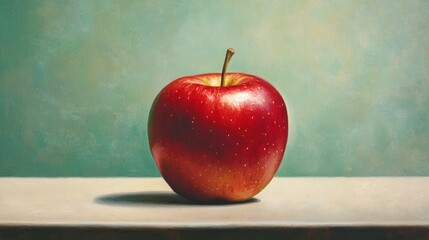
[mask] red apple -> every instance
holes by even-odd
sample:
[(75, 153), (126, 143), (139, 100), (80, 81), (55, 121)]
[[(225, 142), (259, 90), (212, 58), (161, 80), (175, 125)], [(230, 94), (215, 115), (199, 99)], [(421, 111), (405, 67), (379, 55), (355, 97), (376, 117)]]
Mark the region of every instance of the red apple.
[(286, 106), (284, 101), (279, 93), (271, 84), (259, 77), (243, 73), (225, 73), (226, 67), (233, 53), (229, 48), (222, 74), (214, 73), (183, 77), (173, 81), (160, 92), (154, 101), (149, 115), (148, 128), (149, 145), (156, 164), (163, 178), (176, 193), (188, 199), (200, 201), (243, 201), (252, 197), (262, 190), (272, 179), (280, 165), (285, 151), (288, 133), (288, 123)]

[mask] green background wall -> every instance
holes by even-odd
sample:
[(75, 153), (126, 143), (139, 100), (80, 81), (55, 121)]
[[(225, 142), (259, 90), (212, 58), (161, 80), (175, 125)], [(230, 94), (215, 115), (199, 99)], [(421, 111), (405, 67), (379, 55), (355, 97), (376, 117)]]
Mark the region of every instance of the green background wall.
[(233, 47), (237, 50), (228, 70), (255, 74), (268, 80), (282, 93), (290, 112), (290, 138), (285, 158), (278, 173), (281, 176), (334, 176), (429, 175), (429, 1), (282, 1), (85, 1), (31, 1), (3, 0), (0, 4), (0, 176), (159, 176), (148, 148), (146, 127), (149, 108), (156, 94), (170, 81), (185, 75), (220, 71), (226, 48)]

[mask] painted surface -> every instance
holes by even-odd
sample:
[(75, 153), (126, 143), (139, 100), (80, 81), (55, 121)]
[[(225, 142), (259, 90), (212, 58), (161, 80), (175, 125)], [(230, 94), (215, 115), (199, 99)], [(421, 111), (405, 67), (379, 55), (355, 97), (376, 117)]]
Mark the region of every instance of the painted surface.
[(290, 112), (290, 138), (283, 164), (278, 172), (278, 176), (334, 176), (429, 175), (429, 1), (169, 1), (23, 1), (7, 0), (0, 3), (0, 176), (158, 176), (157, 171), (148, 148), (146, 133), (147, 116), (152, 100), (164, 85), (181, 76), (220, 71), (226, 48), (233, 47), (237, 50), (228, 70), (243, 72), (260, 76), (271, 82), (282, 93)]

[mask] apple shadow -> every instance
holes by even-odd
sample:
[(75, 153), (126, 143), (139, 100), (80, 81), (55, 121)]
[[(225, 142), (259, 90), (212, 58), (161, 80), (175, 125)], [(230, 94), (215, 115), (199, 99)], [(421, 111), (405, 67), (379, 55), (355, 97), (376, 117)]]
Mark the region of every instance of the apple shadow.
[(197, 202), (188, 200), (174, 193), (170, 192), (152, 191), (146, 192), (136, 192), (116, 193), (103, 195), (96, 197), (94, 201), (99, 204), (107, 205), (126, 206), (154, 207), (167, 206), (217, 206), (236, 205), (254, 203), (260, 202), (260, 200), (256, 198), (251, 198), (245, 201), (239, 202), (227, 202), (223, 201), (205, 202)]

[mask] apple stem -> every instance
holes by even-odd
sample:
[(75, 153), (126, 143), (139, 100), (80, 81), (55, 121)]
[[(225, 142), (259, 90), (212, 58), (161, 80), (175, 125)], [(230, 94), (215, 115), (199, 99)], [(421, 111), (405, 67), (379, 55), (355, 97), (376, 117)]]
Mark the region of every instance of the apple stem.
[(234, 53), (235, 52), (233, 48), (229, 48), (226, 53), (225, 60), (223, 66), (221, 77), (221, 82), (220, 86), (222, 87), (225, 86), (225, 76), (226, 70), (228, 66), (229, 62), (232, 57)]

